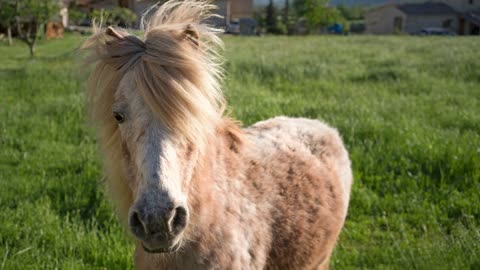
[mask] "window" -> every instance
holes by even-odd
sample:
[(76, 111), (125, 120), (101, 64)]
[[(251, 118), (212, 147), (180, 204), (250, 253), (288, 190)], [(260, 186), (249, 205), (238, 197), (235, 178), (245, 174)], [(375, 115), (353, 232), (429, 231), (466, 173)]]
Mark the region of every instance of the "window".
[(445, 28), (450, 28), (452, 25), (452, 19), (449, 19), (442, 22), (442, 27)]

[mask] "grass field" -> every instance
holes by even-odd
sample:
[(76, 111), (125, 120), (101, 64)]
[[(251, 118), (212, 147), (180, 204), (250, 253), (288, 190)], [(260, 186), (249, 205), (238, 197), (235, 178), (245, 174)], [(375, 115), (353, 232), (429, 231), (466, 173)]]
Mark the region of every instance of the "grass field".
[[(365, 36), (340, 37), (319, 36), (315, 37), (276, 37), (248, 38), (226, 37), (226, 93), (234, 115), (246, 125), (277, 115), (301, 116), (325, 120), (339, 129), (351, 154), (355, 179), (349, 215), (332, 260), (332, 269), (480, 269), (480, 55), (478, 38), (371, 37)], [(36, 60), (28, 59), (28, 49), (17, 42), (14, 47), (0, 46), (0, 269), (125, 269), (133, 267), (131, 255), (133, 247), (114, 215), (102, 189), (100, 164), (95, 138), (85, 119), (82, 89), (85, 77), (79, 66), (77, 49), (84, 38), (71, 35), (62, 40), (40, 43)]]

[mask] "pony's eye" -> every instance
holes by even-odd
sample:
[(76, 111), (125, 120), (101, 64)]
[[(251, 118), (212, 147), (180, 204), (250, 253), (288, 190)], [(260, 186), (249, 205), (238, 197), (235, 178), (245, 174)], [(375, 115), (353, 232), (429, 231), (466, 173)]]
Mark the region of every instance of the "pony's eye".
[(125, 118), (125, 115), (122, 113), (114, 111), (113, 114), (114, 117), (118, 123), (120, 123), (124, 122)]

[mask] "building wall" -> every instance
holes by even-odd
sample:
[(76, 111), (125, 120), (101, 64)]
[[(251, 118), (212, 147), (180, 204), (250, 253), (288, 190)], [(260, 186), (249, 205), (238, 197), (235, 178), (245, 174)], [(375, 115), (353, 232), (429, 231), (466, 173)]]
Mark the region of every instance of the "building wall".
[(212, 22), (215, 26), (220, 27), (225, 27), (230, 20), (230, 11), (231, 7), (230, 2), (229, 0), (218, 0), (213, 3), (218, 6), (217, 13), (219, 15), (223, 17), (221, 18), (212, 18)]
[(253, 18), (253, 0), (232, 0), (230, 1), (231, 9), (231, 20), (243, 18)]
[(395, 34), (395, 29), (394, 22), (396, 17), (402, 18), (402, 25), (401, 29), (404, 29), (406, 20), (406, 15), (394, 6), (392, 5), (389, 5), (372, 10), (366, 14), (365, 18), (366, 24), (366, 34)]
[[(441, 16), (408, 16), (406, 22), (404, 30), (407, 33), (413, 34), (418, 33), (423, 29), (428, 27), (443, 28), (448, 29), (456, 33), (457, 33), (459, 26), (458, 17), (455, 15), (445, 15)], [(444, 24), (448, 20), (450, 20), (450, 26), (446, 28)]]
[(218, 27), (226, 27), (230, 21), (242, 18), (253, 18), (253, 0), (217, 0), (213, 3), (218, 6), (217, 14), (223, 17), (221, 18), (212, 18), (212, 23)]

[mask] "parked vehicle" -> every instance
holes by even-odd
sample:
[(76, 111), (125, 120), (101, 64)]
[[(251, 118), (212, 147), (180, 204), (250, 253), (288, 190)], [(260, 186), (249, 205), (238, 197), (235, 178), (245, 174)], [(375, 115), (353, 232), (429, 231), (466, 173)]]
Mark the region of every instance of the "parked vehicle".
[(343, 32), (343, 25), (339, 23), (336, 23), (332, 25), (327, 28), (328, 33), (333, 34), (342, 34)]
[(430, 27), (432, 28), (426, 28), (422, 29), (419, 35), (431, 35), (448, 36), (455, 36), (456, 34), (448, 29), (442, 28), (436, 28)]
[(231, 22), (227, 25), (226, 32), (227, 33), (236, 35), (240, 34), (240, 22), (237, 20), (233, 20), (235, 21), (229, 21)]
[(249, 36), (253, 35), (257, 35), (259, 34), (258, 23), (256, 20), (249, 18), (239, 18), (241, 19), (233, 20), (228, 24), (226, 29), (226, 33), (237, 35), (245, 35)]

